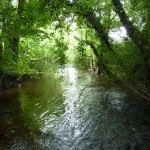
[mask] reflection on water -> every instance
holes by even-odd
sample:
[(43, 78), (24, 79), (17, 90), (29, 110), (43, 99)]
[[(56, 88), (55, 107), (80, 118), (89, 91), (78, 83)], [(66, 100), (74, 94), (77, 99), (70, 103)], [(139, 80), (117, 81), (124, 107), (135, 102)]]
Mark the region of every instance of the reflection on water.
[[(134, 97), (130, 97), (124, 92), (119, 91), (114, 87), (107, 89), (105, 87), (101, 87), (96, 77), (87, 72), (79, 70), (72, 66), (68, 66), (56, 74), (51, 73), (51, 74), (43, 77), (38, 80), (31, 80), (23, 83), (23, 87), (19, 89), (14, 89), (6, 91), (7, 92), (0, 96), (0, 120), (1, 118), (0, 127), (0, 150), (42, 150), (117, 150), (148, 150), (150, 146), (150, 117), (149, 119), (150, 111), (149, 106)], [(63, 76), (64, 77), (60, 80), (59, 76)]]
[(73, 67), (69, 67), (65, 69), (65, 74), (67, 78), (70, 82), (75, 82), (76, 80), (77, 74), (77, 70)]

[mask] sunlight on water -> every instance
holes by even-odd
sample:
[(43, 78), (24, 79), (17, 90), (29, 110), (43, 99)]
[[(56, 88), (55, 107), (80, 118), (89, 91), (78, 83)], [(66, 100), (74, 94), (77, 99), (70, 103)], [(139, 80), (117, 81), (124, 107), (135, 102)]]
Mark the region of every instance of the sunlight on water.
[(65, 71), (66, 76), (71, 83), (74, 83), (76, 80), (77, 74), (77, 70), (73, 67), (68, 67)]
[(88, 72), (77, 69), (73, 66), (67, 66), (56, 73), (52, 73), (35, 81), (28, 81), (23, 84), (22, 88), (19, 87), (18, 94), (13, 97), (9, 97), (9, 99), (1, 102), (0, 108), (3, 110), (7, 109), (6, 115), (0, 116), (2, 120), (0, 123), (0, 137), (4, 137), (0, 142), (0, 150), (2, 145), (4, 145), (4, 149), (9, 150), (17, 150), (21, 149), (24, 150), (28, 149), (33, 150), (56, 150), (54, 149), (63, 150), (91, 150), (110, 149), (115, 150), (138, 149), (147, 150), (150, 146), (149, 117), (144, 109), (145, 106), (134, 102), (134, 99), (130, 100), (124, 92), (119, 90), (119, 91), (114, 88), (105, 90), (105, 87), (100, 87), (97, 78), (95, 78)]

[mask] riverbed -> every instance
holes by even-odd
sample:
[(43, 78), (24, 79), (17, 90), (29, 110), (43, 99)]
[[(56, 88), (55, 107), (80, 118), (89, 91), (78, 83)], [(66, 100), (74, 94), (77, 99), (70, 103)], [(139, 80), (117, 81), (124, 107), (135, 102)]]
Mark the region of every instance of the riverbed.
[(138, 97), (133, 95), (122, 88), (109, 83), (104, 86), (98, 76), (87, 71), (80, 70), (73, 66), (68, 66), (55, 72), (49, 72), (48, 74), (37, 79), (31, 79), (22, 83), (22, 87), (9, 89), (0, 94), (0, 150), (150, 150), (150, 105), (142, 100)]

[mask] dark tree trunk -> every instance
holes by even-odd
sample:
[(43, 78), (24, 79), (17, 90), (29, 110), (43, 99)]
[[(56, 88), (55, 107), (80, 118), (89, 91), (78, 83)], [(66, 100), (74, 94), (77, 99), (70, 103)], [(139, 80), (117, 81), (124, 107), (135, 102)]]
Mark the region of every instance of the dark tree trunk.
[[(100, 40), (106, 47), (109, 51), (110, 52), (114, 54), (115, 54), (115, 53), (109, 40), (108, 33), (106, 32), (108, 32), (105, 28), (101, 23), (99, 19), (100, 18), (97, 18), (93, 12), (89, 12), (83, 15), (87, 20), (89, 24), (90, 22), (90, 24), (95, 30)], [(96, 49), (92, 43), (89, 43), (90, 47), (92, 48), (94, 53), (96, 56), (98, 60), (97, 64), (98, 66), (98, 74), (104, 73), (104, 71), (107, 75), (112, 76), (111, 70), (110, 72), (107, 67), (107, 62), (104, 61), (106, 60), (102, 60), (102, 54), (103, 56), (102, 52), (101, 54), (98, 53)]]
[(150, 78), (150, 54), (149, 49), (150, 51), (150, 46), (148, 40), (149, 39), (144, 38), (144, 35), (132, 24), (134, 23), (130, 21), (129, 18), (126, 13), (121, 2), (119, 1), (121, 0), (112, 0), (113, 4), (115, 8), (115, 10), (119, 17), (122, 24), (126, 29), (128, 35), (132, 40), (138, 48), (139, 48), (143, 58), (144, 62), (144, 68), (148, 78)]
[(20, 16), (24, 10), (24, 6), (25, 0), (19, 0), (18, 3), (18, 12), (17, 12)]
[[(3, 49), (2, 40), (0, 40), (0, 56), (2, 53)], [(2, 38), (1, 36), (0, 38)]]
[(147, 5), (149, 1), (150, 0), (145, 0), (144, 2), (143, 0), (144, 6), (144, 8), (146, 11), (145, 17), (144, 15), (143, 18), (142, 18), (145, 23), (144, 27), (143, 28), (142, 33), (145, 35), (143, 36), (149, 40), (148, 42), (150, 43), (150, 5)]
[(19, 39), (20, 41), (19, 36), (16, 36), (9, 39), (9, 41), (11, 50), (14, 52), (14, 57), (13, 57), (15, 61), (18, 57), (18, 53), (19, 45)]
[[(13, 36), (9, 38), (10, 47), (11, 49), (14, 53), (14, 57), (13, 57), (15, 61), (18, 57), (18, 51), (19, 47), (20, 35), (20, 25), (16, 24), (18, 23), (16, 21), (14, 30), (16, 31), (16, 35)], [(18, 6), (17, 15), (20, 19), (22, 14), (22, 13), (24, 10), (24, 4), (25, 0), (19, 0), (18, 2)]]
[(113, 50), (110, 42), (109, 41), (108, 33), (107, 33), (105, 28), (104, 27), (101, 23), (99, 19), (97, 18), (96, 17), (93, 12), (89, 12), (83, 15), (87, 20), (90, 24), (95, 30), (98, 35), (99, 39), (100, 37), (101, 43), (102, 41), (110, 52), (113, 52)]
[[(68, 6), (72, 8), (73, 8), (74, 12), (75, 13), (79, 15), (80, 16), (84, 17), (87, 21), (94, 29), (100, 40), (106, 47), (109, 51), (114, 53), (114, 51), (111, 44), (109, 40), (108, 33), (108, 29), (105, 28), (100, 21), (100, 18), (96, 17), (94, 13), (94, 9), (93, 11), (92, 7), (89, 7), (85, 5), (85, 6), (80, 3), (78, 3), (78, 2), (74, 0), (74, 1), (70, 3), (70, 2), (66, 5)], [(87, 12), (81, 12), (81, 10), (87, 10)]]

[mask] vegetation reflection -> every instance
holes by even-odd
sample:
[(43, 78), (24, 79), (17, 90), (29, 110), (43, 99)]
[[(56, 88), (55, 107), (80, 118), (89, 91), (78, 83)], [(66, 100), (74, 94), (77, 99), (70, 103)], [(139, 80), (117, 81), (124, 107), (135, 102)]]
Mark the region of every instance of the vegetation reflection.
[(54, 125), (54, 121), (56, 121), (63, 112), (64, 111), (62, 103), (63, 103), (63, 95), (59, 80), (54, 74), (49, 75), (45, 76), (44, 75), (43, 79), (35, 81), (33, 81), (35, 85), (31, 87), (29, 85), (33, 83), (27, 83), (26, 87), (22, 89), (20, 89), (20, 95), (19, 99), (21, 103), (21, 114), (23, 118), (24, 118), (31, 129), (39, 129), (42, 131), (47, 130), (52, 126)]

